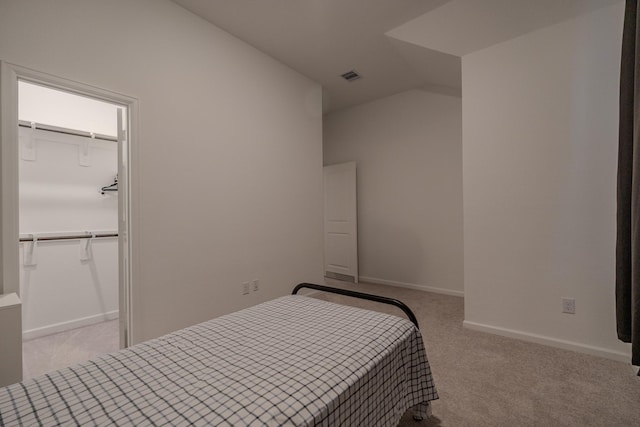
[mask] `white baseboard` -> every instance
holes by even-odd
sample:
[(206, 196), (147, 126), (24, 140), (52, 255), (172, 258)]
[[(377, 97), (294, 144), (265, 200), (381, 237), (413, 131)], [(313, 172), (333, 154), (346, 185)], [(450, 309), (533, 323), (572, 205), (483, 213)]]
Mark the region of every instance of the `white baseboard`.
[(387, 280), (364, 276), (360, 276), (359, 281), (372, 283), (373, 284), (379, 284), (391, 286), (411, 289), (442, 294), (460, 297), (464, 297), (464, 291), (459, 291), (422, 285)]
[(63, 322), (23, 331), (22, 337), (24, 341), (69, 330), (98, 323), (105, 321), (117, 319), (119, 316), (118, 310), (108, 312)]
[(468, 329), (485, 332), (526, 341), (577, 352), (606, 358), (622, 362), (629, 363), (632, 354), (623, 352), (599, 347), (591, 346), (575, 342), (553, 338), (541, 335), (514, 330), (467, 321), (465, 320), (462, 325)]

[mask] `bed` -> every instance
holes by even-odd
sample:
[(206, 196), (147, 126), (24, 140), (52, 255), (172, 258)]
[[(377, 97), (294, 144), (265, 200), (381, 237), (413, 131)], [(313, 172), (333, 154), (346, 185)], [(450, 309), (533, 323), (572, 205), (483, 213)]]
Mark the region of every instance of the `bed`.
[[(410, 407), (417, 416), (425, 416), (430, 401), (438, 398), (421, 336), (412, 312), (409, 320), (396, 316), (342, 305), (296, 294), (302, 288), (341, 293), (350, 292), (313, 284), (299, 284), (292, 295), (280, 298), (171, 333), (89, 361), (0, 389), (0, 426), (27, 425), (109, 425), (322, 426), (395, 426)], [(387, 298), (367, 295), (376, 301)]]

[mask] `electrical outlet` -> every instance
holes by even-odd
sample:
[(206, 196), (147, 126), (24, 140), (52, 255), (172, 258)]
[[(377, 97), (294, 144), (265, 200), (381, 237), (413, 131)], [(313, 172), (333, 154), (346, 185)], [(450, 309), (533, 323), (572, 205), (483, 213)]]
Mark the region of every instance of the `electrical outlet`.
[(259, 281), (258, 279), (254, 279), (251, 283), (252, 284), (252, 288), (253, 292), (257, 292), (259, 289)]
[(250, 282), (244, 282), (242, 283), (243, 291), (243, 295), (248, 295), (250, 292)]
[(562, 312), (565, 313), (571, 314), (575, 314), (575, 299), (573, 298), (562, 298)]

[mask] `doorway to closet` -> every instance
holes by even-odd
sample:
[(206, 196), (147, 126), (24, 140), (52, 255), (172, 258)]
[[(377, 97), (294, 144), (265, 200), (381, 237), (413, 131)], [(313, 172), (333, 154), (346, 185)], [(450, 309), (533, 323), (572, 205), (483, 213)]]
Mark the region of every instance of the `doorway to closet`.
[(118, 199), (117, 195), (118, 143), (118, 116), (126, 107), (24, 81), (18, 81), (19, 156), (19, 241), (20, 295), (22, 303), (23, 369), (25, 379), (119, 349), (118, 306)]
[[(132, 162), (131, 137), (137, 115), (137, 100), (127, 96), (0, 61), (1, 179), (1, 222), (2, 242), (0, 261), (2, 276), (0, 294), (17, 294), (22, 305), (22, 318), (7, 333), (22, 336), (24, 344), (11, 340), (7, 348), (21, 353), (10, 359), (13, 372), (24, 372), (26, 378), (126, 347), (131, 343), (131, 264), (132, 244), (130, 188), (130, 167)], [(29, 345), (41, 342), (31, 354), (22, 354), (22, 350), (31, 351)], [(24, 363), (18, 367), (14, 360)]]

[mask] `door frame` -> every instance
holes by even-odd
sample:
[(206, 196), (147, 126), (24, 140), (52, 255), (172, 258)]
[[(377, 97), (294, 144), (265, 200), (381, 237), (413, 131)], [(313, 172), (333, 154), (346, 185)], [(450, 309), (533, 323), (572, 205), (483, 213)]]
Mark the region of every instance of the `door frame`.
[(18, 81), (20, 80), (41, 85), (127, 107), (127, 139), (126, 150), (118, 159), (118, 170), (124, 165), (126, 174), (125, 185), (119, 187), (120, 196), (125, 200), (124, 207), (119, 206), (119, 216), (122, 215), (126, 225), (122, 227), (119, 219), (118, 239), (124, 243), (118, 257), (119, 268), (124, 268), (124, 273), (119, 282), (119, 316), (121, 316), (120, 339), (120, 348), (131, 346), (134, 328), (132, 308), (134, 289), (133, 275), (137, 259), (137, 237), (136, 206), (132, 202), (138, 180), (136, 174), (138, 162), (137, 150), (138, 108), (138, 99), (108, 90), (20, 66), (4, 61), (0, 61), (0, 234), (0, 294), (13, 293), (20, 294), (18, 241), (19, 237), (19, 172), (18, 99)]
[[(358, 283), (359, 279), (358, 256), (358, 227), (357, 198), (357, 166), (355, 161), (345, 163), (326, 165), (323, 168), (324, 217), (323, 222), (324, 258), (324, 275), (328, 278)], [(346, 208), (348, 212), (349, 219), (345, 221), (338, 221), (340, 231), (336, 234), (346, 234), (350, 237), (349, 242), (351, 247), (349, 271), (335, 271), (338, 267), (343, 268), (344, 266), (335, 265), (333, 270), (328, 260), (329, 250), (329, 237), (330, 231), (328, 226), (329, 222), (337, 222), (330, 219), (328, 208), (329, 204), (328, 200), (330, 195), (327, 185), (327, 177), (331, 174), (335, 175), (337, 173), (348, 174), (346, 187), (349, 194)], [(330, 233), (336, 233), (334, 224), (333, 232)]]

